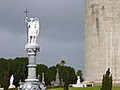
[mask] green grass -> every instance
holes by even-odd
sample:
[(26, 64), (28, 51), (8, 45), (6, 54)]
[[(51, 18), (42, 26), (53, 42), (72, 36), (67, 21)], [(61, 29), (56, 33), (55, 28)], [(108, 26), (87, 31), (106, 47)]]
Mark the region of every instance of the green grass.
[[(100, 87), (96, 86), (98, 87), (92, 87), (80, 88), (76, 88), (70, 87), (69, 90), (100, 90)], [(112, 90), (120, 90), (120, 87), (113, 87)], [(63, 88), (57, 88), (55, 89), (46, 89), (49, 90), (63, 90)]]

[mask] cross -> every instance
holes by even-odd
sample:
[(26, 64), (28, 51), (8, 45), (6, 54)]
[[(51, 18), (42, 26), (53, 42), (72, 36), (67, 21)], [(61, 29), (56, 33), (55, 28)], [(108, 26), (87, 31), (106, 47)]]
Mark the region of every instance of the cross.
[(29, 10), (28, 12), (27, 8), (24, 12), (26, 16), (27, 18), (28, 16)]
[[(25, 10), (24, 12), (27, 18), (28, 16), (28, 12), (29, 12), (26, 8), (26, 12)], [(27, 43), (28, 41), (28, 28), (26, 23), (27, 33)], [(28, 18), (27, 21), (28, 23)]]

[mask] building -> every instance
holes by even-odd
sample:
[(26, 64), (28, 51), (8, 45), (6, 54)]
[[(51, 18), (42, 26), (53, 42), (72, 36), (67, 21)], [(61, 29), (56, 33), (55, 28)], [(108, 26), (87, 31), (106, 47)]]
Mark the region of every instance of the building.
[(118, 82), (120, 85), (120, 0), (85, 0), (85, 12), (84, 32), (84, 37), (85, 41), (84, 45), (85, 49), (84, 74), (85, 72), (84, 79), (85, 77), (85, 82), (92, 82), (96, 85), (100, 85), (102, 80), (102, 78), (108, 68), (110, 68), (111, 72), (113, 76), (113, 81), (114, 85), (118, 85)]

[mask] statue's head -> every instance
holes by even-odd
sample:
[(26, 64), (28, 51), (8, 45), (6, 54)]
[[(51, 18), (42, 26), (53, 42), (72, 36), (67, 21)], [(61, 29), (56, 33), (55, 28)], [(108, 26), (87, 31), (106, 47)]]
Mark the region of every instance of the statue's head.
[(80, 76), (77, 76), (78, 79), (80, 79)]
[(30, 18), (30, 22), (33, 22), (34, 20), (34, 18)]

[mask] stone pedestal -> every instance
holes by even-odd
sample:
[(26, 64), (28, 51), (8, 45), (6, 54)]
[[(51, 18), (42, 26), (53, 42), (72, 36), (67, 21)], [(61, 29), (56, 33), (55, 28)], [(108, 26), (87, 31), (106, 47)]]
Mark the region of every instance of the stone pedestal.
[(15, 85), (11, 85), (10, 84), (9, 89), (12, 88), (16, 88)]
[(40, 80), (36, 78), (36, 65), (37, 67), (36, 62), (36, 55), (40, 48), (39, 47), (37, 44), (28, 44), (25, 46), (25, 50), (27, 51), (29, 58), (29, 64), (27, 65), (28, 69), (28, 77), (25, 81), (24, 83), (19, 83), (21, 84), (19, 88), (19, 90), (39, 90), (41, 88), (43, 90), (45, 90), (43, 85), (40, 84), (43, 84), (38, 81)]
[(36, 62), (36, 55), (39, 50), (39, 46), (36, 44), (27, 44), (25, 47), (26, 52), (27, 51), (29, 58), (29, 63), (27, 67), (28, 67), (28, 79), (24, 80), (27, 81), (32, 81), (30, 80), (34, 81), (38, 81), (40, 80), (36, 79), (36, 65), (37, 67)]

